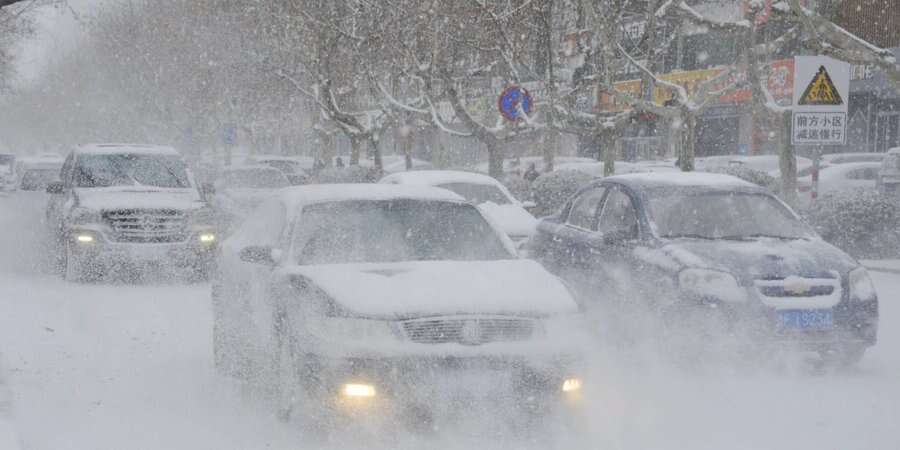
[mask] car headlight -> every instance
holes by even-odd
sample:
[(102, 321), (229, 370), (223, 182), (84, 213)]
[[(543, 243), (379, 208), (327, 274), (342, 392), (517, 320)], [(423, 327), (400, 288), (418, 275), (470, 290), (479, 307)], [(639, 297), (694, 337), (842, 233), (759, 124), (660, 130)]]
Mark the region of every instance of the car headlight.
[(874, 301), (877, 297), (874, 285), (872, 282), (866, 269), (862, 266), (849, 272), (849, 284), (850, 298), (851, 302)]
[(99, 211), (81, 207), (72, 208), (69, 218), (69, 222), (74, 225), (78, 225), (99, 224), (103, 222)]
[(318, 319), (310, 322), (310, 331), (318, 337), (328, 340), (377, 342), (390, 341), (397, 341), (399, 336), (390, 322), (382, 320), (336, 317)]
[(697, 297), (716, 299), (728, 303), (740, 303), (747, 301), (747, 293), (745, 289), (740, 286), (736, 278), (729, 273), (717, 270), (703, 269), (684, 269), (679, 274), (679, 284), (681, 289)]

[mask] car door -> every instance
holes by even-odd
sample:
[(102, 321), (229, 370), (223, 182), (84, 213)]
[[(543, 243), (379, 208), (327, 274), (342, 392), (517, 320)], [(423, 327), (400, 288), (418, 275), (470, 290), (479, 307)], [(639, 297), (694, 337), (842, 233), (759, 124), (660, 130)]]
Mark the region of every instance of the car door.
[[(281, 263), (277, 257), (279, 253), (283, 255), (286, 247), (286, 206), (278, 199), (271, 199), (262, 205), (243, 223), (233, 237), (224, 244), (221, 277), (222, 294), (220, 297), (223, 304), (215, 306), (220, 307), (226, 322), (236, 330), (235, 337), (242, 342), (242, 348), (252, 352), (249, 357), (258, 361), (265, 361), (266, 354), (274, 349), (272, 342), (274, 323), (274, 306), (271, 294), (277, 275), (276, 267)], [(268, 248), (273, 250), (274, 261), (269, 263), (260, 261), (254, 262), (242, 259), (241, 254), (243, 250), (251, 248)]]
[(582, 191), (577, 197), (573, 199), (563, 222), (556, 227), (550, 239), (551, 257), (558, 271), (558, 275), (570, 282), (582, 297), (589, 297), (593, 276), (590, 265), (590, 253), (589, 240), (596, 228), (597, 216), (605, 194), (606, 188), (602, 186), (595, 186)]
[(599, 213), (595, 229), (586, 240), (589, 255), (586, 264), (592, 274), (592, 291), (606, 300), (626, 300), (632, 297), (636, 290), (634, 270), (636, 266), (633, 254), (635, 248), (639, 243), (641, 231), (634, 199), (622, 186), (611, 185), (606, 191)]

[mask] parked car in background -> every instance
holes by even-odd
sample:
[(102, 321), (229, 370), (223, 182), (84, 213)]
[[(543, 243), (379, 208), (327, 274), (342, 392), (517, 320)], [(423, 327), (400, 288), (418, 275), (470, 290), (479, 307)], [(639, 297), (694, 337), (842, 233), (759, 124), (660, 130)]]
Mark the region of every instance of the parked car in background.
[[(507, 174), (516, 174), (522, 176), (531, 164), (534, 164), (537, 170), (542, 173), (544, 172), (544, 161), (543, 156), (521, 156), (523, 157), (506, 158), (503, 162), (503, 171)], [(557, 166), (562, 164), (577, 163), (597, 163), (596, 159), (586, 157), (566, 156), (555, 156), (553, 165)], [(489, 170), (489, 162), (482, 162), (475, 165), (473, 169), (478, 172), (487, 174)]]
[(821, 165), (830, 165), (851, 163), (864, 162), (882, 162), (885, 156), (885, 153), (875, 153), (860, 152), (856, 153), (837, 153), (822, 155)]
[(0, 193), (15, 191), (15, 180), (14, 169), (16, 158), (16, 156), (12, 154), (4, 154), (0, 153)]
[(46, 155), (34, 158), (19, 158), (16, 163), (14, 172), (16, 189), (24, 191), (45, 191), (49, 184), (56, 181), (60, 181), (60, 171), (64, 161), (62, 157)]
[[(348, 416), (373, 420), (400, 417), (427, 427), (434, 414), (453, 405), (434, 399), (460, 392), (487, 406), (506, 401), (515, 405), (505, 411), (528, 411), (551, 416), (582, 388), (578, 366), (581, 356), (578, 307), (565, 285), (534, 261), (516, 258), (512, 242), (489, 222), (478, 208), (446, 189), (378, 184), (331, 185), (289, 187), (259, 207), (231, 238), (224, 242), (213, 289), (215, 363), (220, 372), (281, 385), (282, 413), (301, 412), (324, 428)], [(275, 380), (259, 379), (263, 374), (274, 374)], [(491, 382), (470, 384), (471, 378)]]
[(290, 182), (281, 170), (264, 165), (231, 166), (222, 171), (218, 179), (214, 184), (214, 193), (211, 200), (222, 234), (226, 236), (260, 204), (280, 189), (290, 186)]
[(171, 147), (128, 144), (95, 144), (77, 147), (66, 159), (60, 173), (61, 181), (50, 183), (47, 188), (49, 195), (46, 213), (46, 221), (57, 248), (57, 253), (66, 279), (76, 281), (101, 278), (111, 269), (126, 265), (139, 269), (172, 265), (189, 269), (202, 277), (206, 276), (218, 239), (212, 215), (181, 155)]
[[(780, 178), (780, 164), (778, 155), (755, 155), (751, 156), (733, 155), (719, 155), (721, 156), (698, 157), (695, 161), (695, 167), (697, 171), (715, 172), (715, 169), (731, 166), (741, 166), (767, 173), (769, 175), (778, 179)], [(796, 166), (798, 173), (812, 166), (813, 162), (809, 158), (801, 157), (796, 157)]]
[[(878, 181), (878, 176), (881, 166), (881, 162), (856, 162), (852, 163), (837, 163), (820, 169), (818, 188), (818, 195), (835, 191), (859, 188), (876, 190)], [(798, 177), (797, 183), (798, 191), (799, 208), (804, 209), (810, 207), (813, 201), (812, 196), (812, 173), (803, 177)]]
[(262, 165), (271, 167), (280, 170), (292, 185), (301, 185), (309, 182), (309, 175), (314, 165), (314, 161), (312, 157), (294, 156), (256, 155), (252, 155), (245, 160), (245, 164), (250, 165)]
[[(640, 173), (649, 172), (676, 172), (681, 170), (674, 163), (674, 161), (661, 161), (649, 160), (647, 161), (638, 161), (634, 162), (616, 161), (615, 166), (614, 174)], [(605, 176), (605, 162), (594, 161), (589, 163), (579, 162), (575, 162), (563, 163), (555, 165), (555, 170), (576, 170), (598, 178)]]
[[(574, 196), (558, 215), (541, 220), (529, 252), (547, 267), (572, 282), (586, 303), (617, 301), (621, 304), (641, 305), (658, 314), (661, 322), (680, 326), (685, 333), (701, 333), (707, 330), (721, 330), (720, 334), (706, 337), (709, 343), (733, 335), (754, 346), (769, 346), (819, 352), (822, 357), (850, 364), (858, 360), (876, 341), (878, 322), (878, 298), (865, 268), (848, 255), (820, 239), (788, 206), (763, 188), (727, 175), (699, 173), (635, 174), (610, 177), (594, 183)], [(637, 322), (645, 318), (628, 316)]]
[(524, 204), (513, 197), (506, 187), (496, 179), (483, 174), (459, 171), (438, 171), (416, 171), (400, 172), (384, 177), (379, 183), (440, 187), (452, 191), (479, 207), (486, 215), (518, 245), (528, 239), (534, 233), (537, 220), (525, 209), (532, 204)]
[(894, 197), (900, 196), (900, 147), (889, 149), (883, 160), (879, 171), (877, 184), (879, 190), (884, 194)]

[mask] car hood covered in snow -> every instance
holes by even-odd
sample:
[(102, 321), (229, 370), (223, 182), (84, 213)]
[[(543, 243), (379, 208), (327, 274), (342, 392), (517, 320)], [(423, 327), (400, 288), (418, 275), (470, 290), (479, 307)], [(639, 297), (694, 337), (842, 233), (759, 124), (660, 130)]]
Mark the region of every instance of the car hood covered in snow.
[(810, 239), (785, 240), (769, 238), (762, 238), (757, 240), (743, 241), (715, 241), (684, 239), (674, 240), (658, 250), (638, 249), (635, 256), (650, 262), (674, 264), (681, 268), (687, 267), (717, 269), (727, 271), (744, 281), (764, 277), (784, 278), (792, 275), (813, 277), (833, 271), (845, 274), (858, 265), (852, 258), (833, 246), (819, 239)]
[(243, 207), (252, 208), (258, 205), (268, 198), (272, 197), (277, 190), (278, 189), (223, 189), (222, 194)]
[(465, 314), (507, 314), (529, 316), (540, 316), (576, 312), (578, 308), (568, 290), (559, 279), (549, 273), (536, 262), (528, 260), (502, 260), (498, 261), (428, 261), (300, 266), (288, 269), (291, 274), (304, 277), (326, 293), (336, 302), (351, 313), (368, 317), (391, 318), (407, 318), (442, 315)]
[(533, 235), (536, 230), (537, 220), (521, 206), (514, 204), (499, 205), (492, 202), (485, 202), (478, 206), (484, 214), (488, 217), (505, 233), (511, 237), (525, 237)]
[(75, 192), (79, 206), (96, 210), (119, 209), (164, 209), (187, 210), (196, 209), (205, 205), (196, 189), (174, 189), (156, 188), (141, 186), (128, 186), (126, 187), (92, 188), (88, 189), (76, 188)]

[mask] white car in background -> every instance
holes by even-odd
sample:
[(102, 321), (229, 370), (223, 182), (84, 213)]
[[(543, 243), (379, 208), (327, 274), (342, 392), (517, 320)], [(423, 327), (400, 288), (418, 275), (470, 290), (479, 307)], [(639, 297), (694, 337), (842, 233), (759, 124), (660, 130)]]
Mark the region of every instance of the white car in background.
[(221, 231), (226, 235), (243, 220), (260, 204), (280, 189), (290, 186), (290, 182), (281, 170), (263, 165), (230, 166), (224, 170), (214, 184), (214, 192), (211, 203), (217, 215)]
[(829, 165), (862, 162), (882, 162), (885, 156), (885, 153), (853, 152), (849, 153), (835, 153), (823, 155), (821, 163), (823, 165)]
[(24, 158), (19, 158), (16, 163), (14, 172), (15, 182), (15, 188), (24, 191), (44, 191), (51, 182), (60, 181), (60, 172), (65, 159), (57, 155), (51, 156), (47, 155), (38, 157)]
[[(695, 169), (698, 171), (704, 171), (711, 172), (718, 168), (722, 168), (732, 166), (740, 166), (763, 172), (777, 179), (780, 179), (780, 163), (778, 155), (756, 155), (752, 156), (732, 155), (717, 155), (719, 156), (699, 157), (695, 159)], [(808, 158), (797, 156), (796, 163), (798, 173), (812, 166), (813, 162)]]
[(292, 185), (297, 185), (306, 184), (309, 179), (309, 174), (312, 170), (314, 165), (314, 158), (303, 156), (254, 155), (251, 155), (245, 159), (244, 165), (259, 165), (268, 166), (280, 170)]
[[(840, 163), (821, 168), (819, 174), (818, 195), (836, 191), (858, 188), (875, 190), (877, 187), (879, 171), (881, 167), (881, 162), (857, 162), (853, 163)], [(812, 177), (811, 173), (803, 177), (798, 177), (797, 181), (798, 191), (799, 209), (805, 209), (812, 205)]]
[[(448, 190), (427, 187), (367, 184), (288, 187), (259, 207), (231, 238), (224, 242), (213, 287), (213, 354), (219, 372), (278, 387), (281, 417), (301, 414), (320, 433), (354, 419), (394, 426), (396, 419), (431, 430), (430, 423), (448, 410), (470, 414), (473, 403), (485, 408), (510, 403), (503, 411), (533, 412), (543, 419), (565, 412), (581, 391), (580, 366), (585, 341), (579, 308), (566, 286), (534, 261), (517, 258), (512, 242), (489, 222), (478, 208)], [(472, 401), (459, 404), (440, 400), (452, 395), (467, 395)]]
[[(632, 173), (662, 172), (678, 172), (681, 170), (674, 165), (674, 161), (669, 161), (649, 160), (647, 161), (638, 161), (634, 162), (616, 161), (614, 173), (616, 175)], [(595, 161), (588, 163), (581, 162), (556, 164), (555, 170), (575, 170), (599, 178), (605, 176), (605, 163), (600, 161)]]
[(452, 191), (479, 207), (486, 215), (518, 245), (534, 234), (537, 221), (525, 208), (530, 205), (517, 201), (502, 183), (492, 177), (483, 174), (460, 171), (409, 171), (395, 173), (382, 178), (379, 183), (438, 187)]
[[(516, 174), (523, 175), (530, 165), (534, 164), (537, 171), (544, 173), (544, 160), (543, 156), (522, 156), (524, 157), (508, 158), (504, 159), (503, 166), (503, 172), (506, 174)], [(587, 157), (565, 156), (556, 156), (554, 159), (554, 166), (557, 167), (562, 164), (579, 163), (597, 163), (596, 159)], [(489, 170), (489, 162), (482, 162), (475, 165), (472, 169), (478, 172), (487, 174)]]

